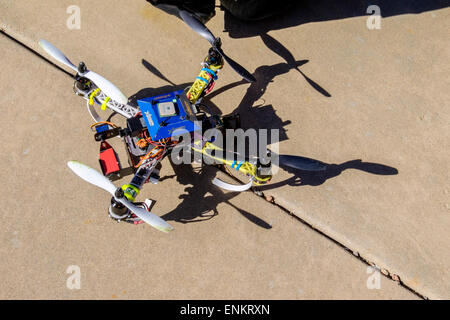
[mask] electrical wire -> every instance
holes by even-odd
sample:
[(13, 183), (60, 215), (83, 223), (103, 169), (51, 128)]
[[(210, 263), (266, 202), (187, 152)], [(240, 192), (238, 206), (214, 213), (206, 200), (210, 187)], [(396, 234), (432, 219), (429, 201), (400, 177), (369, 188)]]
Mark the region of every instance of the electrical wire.
[(114, 128), (116, 128), (119, 127), (115, 124), (111, 122), (107, 121), (99, 121), (101, 122), (97, 122), (93, 124), (90, 127), (92, 131), (92, 128), (97, 126), (101, 124), (106, 124), (112, 126)]

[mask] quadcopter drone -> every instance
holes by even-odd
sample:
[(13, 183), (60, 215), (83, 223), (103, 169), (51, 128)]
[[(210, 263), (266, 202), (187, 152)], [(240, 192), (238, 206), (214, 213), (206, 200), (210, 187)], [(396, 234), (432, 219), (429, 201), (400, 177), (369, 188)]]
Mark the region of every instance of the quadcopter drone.
[[(236, 151), (226, 150), (214, 143), (213, 139), (205, 139), (201, 133), (206, 129), (213, 128), (218, 130), (235, 129), (240, 127), (239, 114), (220, 116), (203, 111), (202, 98), (212, 90), (218, 73), (226, 62), (241, 76), (249, 82), (257, 81), (249, 72), (223, 52), (220, 38), (216, 38), (207, 27), (189, 12), (180, 9), (180, 16), (188, 26), (207, 40), (211, 45), (199, 75), (190, 87), (156, 96), (139, 99), (136, 106), (129, 105), (127, 98), (117, 87), (100, 75), (87, 69), (83, 62), (76, 66), (58, 49), (46, 40), (39, 40), (40, 46), (53, 58), (76, 72), (73, 90), (87, 101), (87, 109), (95, 122), (91, 127), (95, 133), (94, 139), (100, 143), (99, 163), (102, 173), (76, 161), (69, 161), (68, 166), (74, 173), (86, 181), (109, 192), (112, 196), (108, 212), (110, 217), (118, 222), (123, 221), (135, 224), (146, 222), (160, 231), (169, 232), (174, 228), (160, 217), (150, 212), (152, 201), (134, 202), (144, 184), (149, 182), (156, 183), (159, 179), (158, 164), (180, 145), (178, 130), (192, 143), (190, 151), (212, 159), (217, 163), (233, 168), (249, 177), (249, 183), (241, 186), (231, 185), (219, 180), (214, 181), (217, 186), (234, 191), (246, 191), (254, 184), (259, 185), (269, 182), (271, 178), (270, 164), (263, 164), (258, 157), (248, 157), (239, 161), (234, 158)], [(325, 164), (306, 158), (279, 154), (279, 162), (287, 166), (302, 170), (317, 171), (325, 169)], [(117, 136), (124, 142), (130, 168), (123, 169), (116, 153), (107, 140)], [(115, 114), (119, 114), (126, 118), (126, 127), (122, 128), (111, 122), (102, 120), (96, 111), (98, 107), (102, 110), (110, 109)], [(133, 174), (131, 181), (118, 188), (111, 182), (128, 174)], [(218, 156), (218, 151), (223, 151), (224, 156)]]

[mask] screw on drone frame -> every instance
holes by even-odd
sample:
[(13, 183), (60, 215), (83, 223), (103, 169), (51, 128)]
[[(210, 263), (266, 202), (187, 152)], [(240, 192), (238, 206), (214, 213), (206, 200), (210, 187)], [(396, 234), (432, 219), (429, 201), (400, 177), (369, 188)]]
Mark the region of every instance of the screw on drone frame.
[(80, 62), (78, 68), (78, 72), (79, 74), (83, 74), (87, 72), (87, 68), (84, 62)]

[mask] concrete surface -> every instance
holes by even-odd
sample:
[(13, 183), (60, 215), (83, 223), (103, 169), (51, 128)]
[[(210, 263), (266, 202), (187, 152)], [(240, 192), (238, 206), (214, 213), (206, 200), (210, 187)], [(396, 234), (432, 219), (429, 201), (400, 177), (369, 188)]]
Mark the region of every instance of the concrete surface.
[[(343, 299), (416, 299), (415, 295), (388, 278), (382, 277), (379, 290), (367, 288), (367, 266), (342, 248), (300, 223), (284, 212), (249, 192), (241, 194), (225, 193), (210, 184), (217, 169), (185, 166), (172, 168), (168, 161), (163, 161), (162, 182), (156, 186), (147, 185), (142, 194), (157, 200), (154, 211), (163, 215), (176, 229), (170, 234), (163, 234), (146, 225), (136, 226), (114, 222), (107, 217), (106, 209), (110, 198), (104, 191), (89, 185), (74, 175), (65, 165), (69, 159), (78, 159), (96, 168), (98, 147), (89, 130), (90, 120), (81, 100), (71, 93), (71, 79), (5, 36), (0, 34), (0, 45), (2, 49), (1, 97), (3, 138), (3, 151), (0, 156), (2, 183), (8, 190), (0, 196), (4, 218), (1, 229), (0, 298), (115, 299), (218, 299), (246, 298), (297, 299), (332, 298)], [(66, 289), (67, 268), (72, 265), (79, 265), (81, 273), (81, 290)]]
[[(338, 164), (359, 158), (370, 164), (353, 162), (332, 167), (323, 175), (307, 175), (303, 172), (281, 172), (272, 186), (263, 189), (264, 194), (274, 196), (276, 202), (371, 262), (399, 277), (406, 285), (429, 298), (449, 298), (449, 273), (448, 156), (448, 66), (449, 50), (448, 43), (449, 9), (426, 11), (418, 15), (396, 13), (382, 20), (382, 30), (367, 30), (365, 13), (319, 19), (324, 3), (316, 11), (306, 7), (301, 16), (278, 18), (287, 25), (246, 32), (246, 28), (226, 17), (225, 26), (233, 39), (221, 32), (224, 27), (223, 13), (219, 11), (207, 26), (223, 39), (225, 51), (254, 73), (259, 80), (256, 85), (243, 84), (231, 69), (223, 70), (212, 100), (225, 114), (237, 108), (244, 116), (246, 126), (283, 128), (287, 130), (280, 146), (281, 153), (292, 153)], [(21, 247), (11, 263), (16, 276), (4, 281), (8, 297), (128, 297), (159, 298), (171, 297), (278, 298), (356, 298), (377, 294), (379, 298), (397, 297), (394, 292), (384, 295), (365, 288), (366, 266), (353, 258), (349, 260), (338, 246), (250, 194), (243, 194), (230, 200), (235, 206), (268, 220), (277, 218), (284, 230), (266, 230), (242, 217), (221, 200), (217, 208), (225, 211), (207, 222), (175, 225), (178, 233), (170, 239), (143, 228), (130, 232), (131, 226), (112, 225), (102, 213), (105, 207), (98, 199), (108, 197), (69, 176), (64, 162), (69, 158), (77, 158), (94, 166), (97, 147), (87, 133), (89, 119), (79, 99), (72, 95), (68, 78), (40, 61), (22, 67), (33, 55), (19, 55), (18, 49), (11, 49), (8, 69), (31, 73), (14, 81), (15, 94), (2, 95), (2, 103), (15, 106), (4, 120), (6, 127), (17, 128), (11, 119), (30, 118), (23, 131), (12, 130), (6, 144), (8, 152), (3, 154), (7, 181), (23, 181), (24, 190), (15, 189), (13, 197), (8, 197), (5, 208), (25, 213), (22, 230), (13, 229), (17, 221), (9, 221), (3, 241), (17, 244), (41, 240), (42, 247)], [(199, 62), (208, 48), (207, 44), (177, 19), (168, 17), (142, 1), (130, 1), (127, 6), (102, 6), (103, 2), (75, 1), (81, 7), (81, 30), (68, 30), (66, 9), (73, 1), (48, 1), (41, 3), (0, 0), (0, 21), (3, 30), (35, 49), (39, 38), (45, 38), (55, 44), (75, 62), (81, 59), (91, 68), (116, 84), (129, 96), (143, 93), (142, 88), (158, 88), (169, 83), (147, 70), (142, 63), (144, 58), (172, 83), (188, 84), (198, 72)], [(178, 221), (180, 214), (192, 215), (192, 209), (202, 203), (210, 210), (217, 205), (211, 197), (174, 202), (168, 193), (183, 194), (187, 180), (180, 177), (181, 185), (169, 179), (152, 189), (151, 197), (158, 200), (158, 212), (170, 212)], [(65, 279), (64, 271), (43, 275), (46, 269), (63, 270), (70, 264), (84, 264), (92, 272), (86, 275), (86, 291), (74, 292), (52, 285)], [(58, 148), (34, 127), (61, 133), (61, 137), (53, 138)], [(128, 273), (136, 269), (139, 276), (114, 277), (114, 265)], [(50, 180), (63, 179), (64, 189), (51, 187)], [(151, 242), (150, 252), (136, 248), (142, 242)], [(394, 286), (400, 297), (411, 297), (409, 292)], [(349, 267), (350, 260), (361, 269), (361, 277)], [(45, 70), (50, 75), (36, 81), (36, 72)], [(16, 86), (19, 81), (28, 81), (33, 90)], [(74, 146), (66, 143), (67, 134), (80, 142)], [(28, 154), (37, 157), (18, 165)], [(31, 217), (41, 219), (39, 223), (31, 225)], [(30, 138), (40, 141), (25, 147)], [(383, 288), (393, 283), (383, 278)], [(28, 200), (18, 206), (15, 198)], [(56, 196), (50, 196), (45, 188), (51, 188)], [(4, 250), (12, 257), (12, 245)], [(241, 257), (256, 257), (250, 263)], [(42, 87), (51, 87), (51, 92), (42, 91)], [(31, 271), (23, 262), (35, 266)], [(269, 273), (271, 280), (261, 283)], [(124, 289), (130, 296), (120, 296)], [(268, 210), (255, 210), (265, 205)], [(37, 97), (51, 95), (47, 100)], [(51, 161), (53, 168), (43, 163)], [(281, 256), (273, 260), (274, 252)], [(1, 74), (11, 80), (9, 73)]]

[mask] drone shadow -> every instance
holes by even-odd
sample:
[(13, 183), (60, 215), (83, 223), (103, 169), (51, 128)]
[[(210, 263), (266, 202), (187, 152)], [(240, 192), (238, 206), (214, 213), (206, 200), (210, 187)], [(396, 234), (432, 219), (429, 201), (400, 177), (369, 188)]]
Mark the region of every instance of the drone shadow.
[(243, 209), (236, 206), (229, 201), (240, 193), (234, 192), (225, 192), (211, 183), (215, 176), (217, 169), (211, 166), (203, 166), (194, 169), (192, 165), (186, 164), (175, 165), (171, 162), (177, 182), (188, 187), (185, 188), (185, 194), (179, 196), (183, 201), (173, 210), (162, 216), (163, 219), (169, 221), (176, 221), (182, 223), (189, 223), (207, 221), (220, 214), (217, 208), (219, 204), (224, 203), (232, 207), (236, 210), (251, 222), (265, 229), (271, 229), (271, 226), (266, 221)]
[[(211, 219), (219, 214), (217, 207), (221, 203), (226, 203), (234, 208), (250, 221), (263, 228), (270, 229), (271, 227), (268, 223), (249, 212), (235, 206), (229, 201), (240, 193), (225, 192), (211, 183), (215, 175), (215, 168), (203, 165), (200, 169), (193, 169), (192, 165), (183, 164), (179, 165), (173, 165), (175, 176), (163, 177), (162, 180), (176, 177), (178, 183), (188, 186), (185, 190), (186, 194), (179, 196), (183, 201), (173, 210), (163, 216), (164, 219), (185, 223), (199, 222)], [(288, 50), (272, 37), (264, 35), (264, 42), (285, 57), (286, 63), (280, 63), (270, 66), (262, 66), (257, 68), (254, 75), (258, 82), (250, 84), (242, 100), (233, 112), (241, 115), (242, 127), (251, 128), (279, 129), (280, 134), (279, 141), (288, 140), (284, 126), (291, 124), (290, 120), (284, 121), (276, 115), (276, 109), (271, 105), (264, 105), (254, 106), (255, 103), (261, 100), (268, 86), (279, 75), (296, 70), (319, 92), (326, 97), (332, 97), (327, 91), (305, 75), (299, 68), (309, 60), (295, 60)], [(317, 186), (349, 169), (353, 169), (377, 175), (395, 175), (399, 173), (397, 169), (386, 165), (355, 160), (351, 160), (341, 164), (326, 164), (326, 169), (322, 171), (304, 171), (281, 165), (281, 169), (291, 173), (291, 177), (282, 181), (258, 187), (255, 189), (262, 191), (278, 188), (285, 185), (294, 186)], [(143, 89), (131, 97), (131, 101), (135, 103), (139, 99), (186, 88), (192, 83), (176, 85), (154, 66), (143, 58), (142, 63), (145, 68), (161, 79), (169, 83), (169, 85), (157, 88), (149, 88)], [(243, 84), (248, 84), (244, 79), (226, 85), (214, 91), (204, 98), (215, 114), (222, 114), (219, 108), (211, 102), (212, 98), (230, 89)]]
[[(280, 63), (269, 66), (266, 65), (258, 67), (253, 74), (258, 81), (251, 83), (238, 106), (231, 112), (234, 114), (240, 114), (242, 127), (245, 129), (251, 128), (258, 129), (279, 129), (279, 142), (289, 139), (288, 138), (286, 126), (291, 124), (291, 120), (284, 120), (279, 117), (276, 112), (276, 108), (272, 104), (264, 105), (265, 101), (263, 97), (269, 85), (274, 82), (275, 78), (292, 70), (296, 70), (321, 93), (327, 97), (332, 97), (329, 93), (319, 85), (304, 74), (299, 67), (307, 63), (309, 60), (295, 60), (292, 56), (292, 60), (287, 63)], [(205, 99), (205, 101), (211, 102), (214, 97), (228, 90), (241, 85), (248, 84), (245, 80), (241, 80), (226, 85), (210, 93)]]
[[(303, 80), (322, 96), (326, 98), (331, 98), (332, 96), (329, 92), (301, 70), (301, 66), (305, 65), (310, 60), (296, 60), (292, 53), (286, 47), (273, 37), (267, 34), (261, 34), (261, 38), (267, 47), (285, 60), (285, 62), (269, 65), (259, 66), (253, 74), (257, 81), (250, 84), (244, 96), (239, 104), (232, 113), (237, 113), (241, 115), (241, 124), (244, 129), (252, 128), (255, 129), (277, 129), (279, 133), (279, 141), (288, 140), (287, 130), (285, 127), (291, 124), (291, 120), (284, 120), (279, 117), (276, 112), (276, 108), (272, 105), (264, 105), (265, 102), (263, 97), (269, 85), (274, 82), (276, 78), (293, 70), (297, 71)], [(245, 84), (249, 84), (244, 80), (240, 80), (226, 85), (210, 93), (204, 100), (209, 101), (216, 96), (230, 89)]]
[[(211, 183), (215, 176), (217, 169), (211, 166), (203, 166), (194, 169), (192, 165), (186, 164), (175, 165), (171, 163), (176, 174), (167, 177), (163, 177), (162, 180), (175, 178), (178, 183), (186, 185), (185, 194), (178, 196), (182, 201), (176, 208), (161, 217), (167, 221), (175, 221), (185, 224), (210, 220), (219, 214), (218, 205), (224, 203), (232, 207), (251, 222), (265, 229), (271, 229), (271, 225), (262, 219), (247, 211), (233, 204), (229, 201), (240, 194), (236, 192), (225, 192)], [(351, 169), (359, 170), (368, 173), (379, 175), (398, 175), (398, 169), (382, 164), (365, 162), (358, 159), (339, 164), (328, 164), (325, 170), (313, 172), (294, 169), (286, 166), (279, 166), (284, 170), (294, 175), (283, 181), (253, 188), (258, 191), (265, 191), (281, 187), (286, 185), (293, 186), (317, 186), (326, 182), (326, 180), (336, 177), (346, 170)]]

